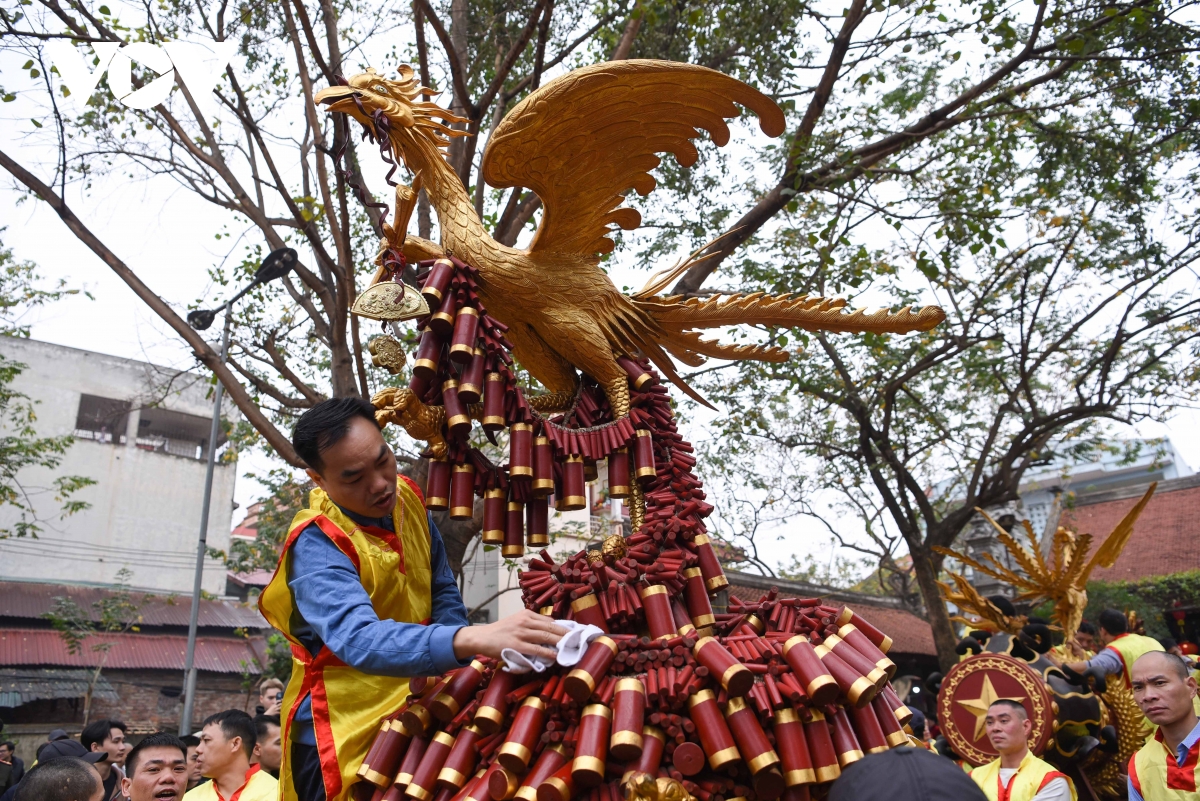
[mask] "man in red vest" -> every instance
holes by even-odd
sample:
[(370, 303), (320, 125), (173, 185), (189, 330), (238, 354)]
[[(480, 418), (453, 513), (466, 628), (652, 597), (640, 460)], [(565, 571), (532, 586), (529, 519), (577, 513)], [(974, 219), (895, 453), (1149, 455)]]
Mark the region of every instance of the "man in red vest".
[(1197, 694), (1196, 680), (1190, 676), (1183, 659), (1162, 651), (1146, 653), (1137, 659), (1132, 669), (1132, 686), (1135, 700), (1147, 719), (1159, 727), (1155, 735), (1131, 758), (1128, 769), (1128, 801), (1196, 801), (1200, 796), (1200, 719), (1193, 708), (1193, 700)]

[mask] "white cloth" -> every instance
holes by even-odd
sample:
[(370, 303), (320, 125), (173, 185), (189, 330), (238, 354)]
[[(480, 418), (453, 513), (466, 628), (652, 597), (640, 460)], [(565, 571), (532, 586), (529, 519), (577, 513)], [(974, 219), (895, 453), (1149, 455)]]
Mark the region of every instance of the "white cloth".
[[(1070, 801), (1071, 795), (1067, 780), (1061, 777), (1056, 777), (1049, 782), (1033, 797), (1032, 801)], [(1019, 769), (1012, 769), (1000, 768), (999, 775), (1002, 784), (1006, 789)]]
[[(556, 662), (561, 666), (570, 667), (578, 663), (586, 651), (589, 644), (605, 632), (595, 625), (581, 623), (571, 620), (554, 620), (555, 624), (568, 630), (555, 645), (557, 652)], [(521, 674), (531, 672), (543, 673), (551, 664), (539, 657), (532, 657), (521, 653), (515, 649), (506, 648), (501, 650), (501, 657), (505, 664), (505, 670), (510, 673)]]

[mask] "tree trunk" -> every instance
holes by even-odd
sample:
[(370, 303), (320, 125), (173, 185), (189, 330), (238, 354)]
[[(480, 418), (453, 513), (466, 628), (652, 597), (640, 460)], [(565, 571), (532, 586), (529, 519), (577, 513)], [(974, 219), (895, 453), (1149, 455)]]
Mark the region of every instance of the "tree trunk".
[(954, 649), (957, 643), (946, 607), (937, 584), (937, 569), (934, 563), (934, 554), (926, 548), (914, 548), (910, 547), (914, 570), (920, 592), (925, 605), (926, 617), (931, 626), (940, 668), (943, 674), (958, 662), (958, 656)]

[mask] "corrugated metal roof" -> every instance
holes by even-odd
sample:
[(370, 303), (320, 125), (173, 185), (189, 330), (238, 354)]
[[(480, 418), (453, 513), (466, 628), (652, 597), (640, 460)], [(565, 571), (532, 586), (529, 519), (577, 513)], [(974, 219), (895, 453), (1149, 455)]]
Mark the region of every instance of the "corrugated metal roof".
[[(47, 629), (0, 629), (0, 666), (38, 666), (95, 667), (104, 655), (91, 649), (97, 644), (112, 643), (105, 662), (105, 669), (158, 669), (183, 670), (185, 665), (187, 637), (178, 635), (154, 635), (135, 633), (92, 635), (86, 638), (79, 653), (71, 654), (62, 638), (57, 632)], [(196, 648), (195, 663), (198, 670), (222, 673), (260, 673), (260, 668), (250, 639), (230, 637), (198, 637)]]
[[(41, 699), (74, 698), (85, 697), (93, 671), (85, 669), (23, 667), (19, 668), (0, 668), (0, 707), (15, 707)], [(119, 695), (102, 674), (96, 681), (93, 690), (93, 698), (113, 703), (120, 701)]]
[[(0, 616), (12, 618), (41, 619), (53, 606), (55, 597), (71, 598), (81, 609), (93, 616), (92, 620), (99, 620), (99, 615), (92, 604), (113, 594), (111, 589), (34, 582), (0, 581)], [(132, 593), (134, 604), (140, 603), (141, 623), (148, 626), (189, 626), (191, 595), (180, 595)], [(233, 602), (201, 600), (200, 604), (199, 625), (203, 627), (242, 628), (269, 628), (254, 606), (244, 606)]]

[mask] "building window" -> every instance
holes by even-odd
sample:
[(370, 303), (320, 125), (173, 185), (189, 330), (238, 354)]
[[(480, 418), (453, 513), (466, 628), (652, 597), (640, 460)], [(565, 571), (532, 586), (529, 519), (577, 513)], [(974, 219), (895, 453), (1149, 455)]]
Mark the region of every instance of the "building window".
[[(130, 415), (135, 413), (139, 417), (136, 445), (139, 449), (194, 459), (206, 459), (211, 422), (208, 418), (160, 408), (131, 409), (131, 402), (89, 395), (82, 395), (75, 428), (76, 438), (111, 444), (125, 444)], [(218, 448), (227, 441), (222, 431), (217, 444)]]
[(131, 402), (83, 394), (81, 398), (75, 426), (75, 434), (77, 438), (117, 444), (124, 443), (131, 406)]

